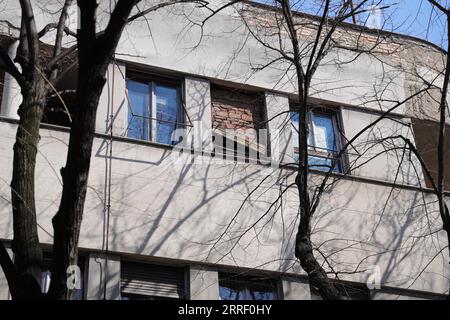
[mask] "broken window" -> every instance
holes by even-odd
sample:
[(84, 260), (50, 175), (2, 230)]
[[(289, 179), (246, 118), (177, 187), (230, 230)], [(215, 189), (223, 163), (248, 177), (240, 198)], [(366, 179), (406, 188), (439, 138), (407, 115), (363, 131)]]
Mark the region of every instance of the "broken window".
[(219, 157), (233, 159), (237, 161), (249, 162), (250, 160), (257, 161), (267, 156), (267, 139), (266, 132), (260, 130), (265, 129), (264, 114), (264, 98), (261, 92), (253, 92), (235, 88), (229, 88), (213, 84), (211, 87), (211, 102), (212, 108), (211, 112), (213, 133), (214, 151), (214, 156)]
[[(76, 91), (78, 79), (77, 52), (74, 52), (63, 59), (59, 68), (58, 77), (57, 81), (48, 94), (45, 109), (43, 110), (42, 123), (44, 123), (66, 127), (70, 127), (73, 116), (76, 109)], [(53, 46), (43, 45), (41, 48), (44, 61), (51, 58), (53, 51)]]
[(47, 103), (44, 110), (42, 121), (44, 123), (66, 127), (70, 127), (71, 123), (70, 120), (73, 116), (75, 100), (75, 90), (58, 90), (58, 95), (54, 92), (50, 94), (47, 98)]

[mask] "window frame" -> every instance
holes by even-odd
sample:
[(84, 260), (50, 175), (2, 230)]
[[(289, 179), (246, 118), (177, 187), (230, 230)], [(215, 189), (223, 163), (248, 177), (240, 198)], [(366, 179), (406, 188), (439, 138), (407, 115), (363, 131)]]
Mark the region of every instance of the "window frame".
[[(267, 288), (272, 287), (272, 292), (274, 296), (274, 300), (283, 300), (283, 296), (281, 284), (281, 279), (278, 277), (267, 276), (263, 275), (248, 274), (234, 273), (236, 272), (219, 271), (218, 274), (219, 298), (220, 300), (224, 301), (220, 295), (221, 287), (230, 287), (226, 285), (228, 281), (232, 284), (238, 285), (238, 283), (244, 284), (243, 288), (247, 289), (248, 291), (249, 285), (253, 284), (258, 285), (262, 287), (267, 286)], [(263, 278), (266, 282), (262, 284), (257, 282), (263, 280)], [(257, 301), (265, 301), (263, 300), (254, 300)]]
[[(333, 161), (342, 149), (343, 145), (342, 141), (343, 137), (341, 110), (340, 108), (329, 108), (310, 106), (308, 108), (307, 115), (308, 129), (311, 136), (308, 140), (308, 158), (313, 157), (332, 160)], [(324, 149), (316, 146), (314, 127), (314, 115), (320, 115), (329, 117), (331, 120), (333, 128), (333, 133), (335, 148), (334, 150), (321, 151)], [(335, 168), (337, 165), (337, 170), (332, 170), (333, 173), (343, 173), (347, 171), (346, 152), (335, 162)], [(299, 112), (292, 107), (290, 111), (291, 115), (291, 122), (293, 133), (298, 134), (295, 130), (295, 127), (292, 121), (292, 114)], [(329, 169), (323, 170), (318, 169), (313, 165), (308, 165), (313, 168), (311, 170), (328, 172)], [(294, 146), (294, 157), (299, 154), (298, 150), (296, 151)], [(313, 141), (314, 145), (309, 144), (310, 139)]]
[[(189, 287), (189, 268), (184, 265), (171, 264), (140, 260), (138, 259), (120, 259), (120, 283), (119, 288), (121, 300), (173, 300), (177, 301), (189, 299), (190, 298)], [(172, 270), (172, 272), (178, 272), (182, 273), (182, 288), (179, 298), (162, 295), (148, 295), (137, 292), (125, 292), (122, 283), (123, 279), (126, 279), (124, 272), (127, 266), (133, 268), (146, 268), (146, 273), (151, 281), (151, 277), (156, 275), (160, 268), (167, 268)]]
[[(125, 82), (126, 84), (126, 88), (127, 102), (129, 106), (127, 109), (127, 128), (126, 132), (127, 138), (145, 141), (166, 145), (176, 145), (177, 143), (173, 142), (168, 144), (163, 142), (157, 141), (157, 127), (158, 123), (169, 123), (174, 125), (174, 130), (186, 126), (186, 114), (184, 102), (183, 88), (184, 88), (182, 79), (175, 79), (167, 78), (151, 75), (147, 75), (135, 72), (131, 72), (131, 74), (127, 74)], [(157, 115), (157, 101), (156, 88), (158, 85), (164, 87), (171, 87), (176, 89), (177, 104), (176, 117), (177, 120), (174, 122), (162, 120), (158, 120)], [(148, 117), (137, 115), (133, 113), (133, 107), (131, 103), (131, 99), (128, 86), (129, 81), (131, 81), (142, 84), (147, 85), (149, 93), (148, 100), (149, 98), (149, 115)], [(148, 123), (148, 139), (139, 139), (128, 136), (130, 120), (130, 115), (133, 116), (147, 119)], [(178, 121), (179, 118), (182, 121)]]

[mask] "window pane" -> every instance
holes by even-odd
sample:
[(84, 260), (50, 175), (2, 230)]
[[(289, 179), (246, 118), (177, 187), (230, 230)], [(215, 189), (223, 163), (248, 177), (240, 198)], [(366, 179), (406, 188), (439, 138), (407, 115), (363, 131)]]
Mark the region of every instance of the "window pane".
[(156, 85), (155, 89), (156, 101), (156, 116), (157, 120), (156, 129), (156, 141), (160, 143), (169, 144), (175, 144), (172, 140), (172, 134), (176, 127), (177, 120), (177, 116), (179, 112), (179, 106), (178, 91), (176, 87), (164, 86), (160, 85)]
[[(332, 158), (337, 152), (334, 124), (332, 115), (316, 113), (311, 112), (309, 125), (312, 123), (313, 128), (310, 127), (310, 133), (312, 128), (314, 134), (309, 134), (308, 137), (308, 149), (315, 155), (308, 155), (308, 162), (309, 168), (314, 170), (329, 171), (332, 162)], [(299, 162), (299, 157), (298, 134), (299, 118), (298, 113), (291, 112), (291, 121), (293, 128), (294, 161)], [(335, 172), (340, 172), (340, 162), (337, 161), (332, 171)]]
[(220, 296), (221, 300), (276, 300), (276, 296), (274, 292), (268, 291), (261, 291), (245, 288), (238, 289), (234, 288), (230, 288), (225, 286), (220, 286)]
[[(299, 144), (298, 140), (299, 120), (299, 114), (296, 112), (291, 112), (291, 120), (293, 136), (293, 141), (294, 151), (297, 155), (298, 154)], [(309, 129), (308, 136), (308, 141), (307, 139), (308, 146), (312, 146), (313, 144), (310, 132), (311, 130), (310, 126), (308, 124)], [(298, 155), (294, 156), (296, 159), (297, 162), (298, 160)]]
[(129, 109), (128, 120), (128, 129), (127, 136), (132, 138), (145, 140), (149, 140), (149, 115), (150, 105), (149, 101), (150, 93), (149, 84), (143, 83), (128, 80), (127, 85), (128, 93), (131, 105)]
[(220, 275), (219, 286), (219, 292), (221, 300), (276, 300), (277, 296), (276, 281), (272, 279), (261, 279), (253, 277), (246, 277), (226, 274), (224, 275)]
[[(309, 156), (308, 159), (308, 163), (309, 169), (318, 170), (328, 172), (331, 167), (333, 161), (329, 158), (314, 156)], [(339, 162), (336, 162), (332, 171), (333, 172), (338, 172), (340, 171), (339, 166)]]
[(51, 272), (48, 270), (43, 270), (41, 274), (41, 290), (44, 294), (48, 293), (49, 288), (50, 284), (51, 276)]
[(324, 151), (328, 150), (332, 151), (336, 151), (335, 143), (334, 132), (332, 117), (328, 115), (314, 114), (313, 118), (314, 136), (314, 146), (320, 150), (317, 151)]

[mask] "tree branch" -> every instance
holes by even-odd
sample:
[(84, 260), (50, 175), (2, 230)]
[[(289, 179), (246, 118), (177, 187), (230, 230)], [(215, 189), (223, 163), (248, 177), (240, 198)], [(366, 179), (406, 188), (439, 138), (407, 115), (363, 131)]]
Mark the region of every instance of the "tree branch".
[(9, 56), (8, 53), (3, 50), (3, 48), (0, 48), (0, 59), (3, 63), (6, 72), (13, 76), (20, 86), (23, 87), (24, 83), (24, 79), (23, 76), (18, 69), (12, 60)]
[[(49, 23), (42, 29), (38, 33), (38, 38), (41, 38), (51, 30), (53, 29), (57, 29), (58, 28), (58, 24), (56, 23)], [(77, 33), (73, 31), (63, 25), (62, 29), (61, 29), (66, 35), (70, 35), (74, 37), (76, 37)]]
[(16, 291), (16, 287), (18, 275), (12, 260), (8, 253), (3, 241), (0, 240), (0, 265), (2, 268), (8, 283), (9, 289), (13, 296), (15, 295)]
[(24, 27), (26, 31), (26, 38), (28, 46), (28, 62), (32, 65), (36, 65), (39, 57), (39, 46), (37, 33), (35, 21), (33, 11), (31, 4), (29, 0), (20, 0), (21, 7), (22, 11), (22, 23), (23, 21), (22, 27)]

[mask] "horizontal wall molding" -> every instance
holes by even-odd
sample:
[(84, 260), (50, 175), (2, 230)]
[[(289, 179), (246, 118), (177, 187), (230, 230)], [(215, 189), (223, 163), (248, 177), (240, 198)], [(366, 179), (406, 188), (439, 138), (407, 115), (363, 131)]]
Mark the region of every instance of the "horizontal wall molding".
[[(392, 182), (365, 177), (352, 175), (346, 175), (338, 173), (331, 173), (330, 176), (338, 179), (355, 181), (370, 184), (382, 185), (383, 186), (401, 189), (416, 191), (430, 194), (434, 193), (433, 189), (420, 187), (412, 185), (394, 183)], [(132, 139), (127, 137), (113, 136), (112, 140), (132, 144), (145, 145), (152, 147), (169, 150), (173, 149), (174, 146), (162, 144), (150, 141)], [(70, 133), (70, 129), (71, 128), (48, 124), (41, 123), (41, 128), (63, 132)], [(20, 120), (0, 116), (0, 123), (3, 122), (9, 123), (17, 125)], [(97, 132), (93, 135), (97, 138), (106, 139), (111, 139), (111, 135)], [(294, 165), (285, 164), (282, 169), (293, 171), (297, 169)], [(318, 170), (310, 170), (311, 173), (324, 176), (327, 174)], [(194, 150), (194, 155), (206, 157), (202, 151)], [(444, 196), (450, 196), (450, 190), (444, 191)], [(268, 165), (260, 164), (254, 164), (263, 167)]]

